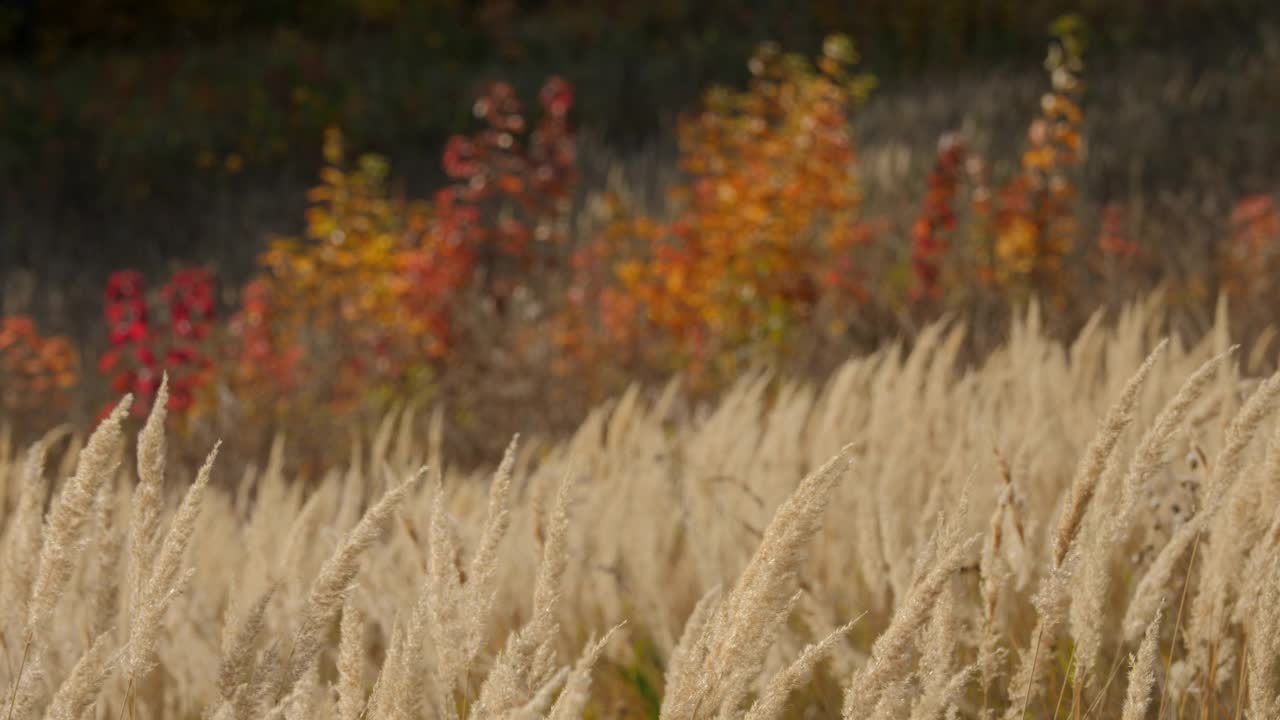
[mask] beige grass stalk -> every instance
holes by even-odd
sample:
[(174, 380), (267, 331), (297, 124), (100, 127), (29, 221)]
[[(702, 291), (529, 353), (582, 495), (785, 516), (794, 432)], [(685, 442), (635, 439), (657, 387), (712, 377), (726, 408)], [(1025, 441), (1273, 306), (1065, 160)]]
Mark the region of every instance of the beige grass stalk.
[(150, 413), (144, 426), (138, 437), (137, 468), (139, 482), (134, 491), (129, 528), (130, 550), (129, 581), (129, 601), (131, 609), (141, 603), (160, 542), (161, 514), (164, 504), (162, 497), (166, 462), (166, 450), (165, 422), (167, 415), (168, 381), (166, 373), (163, 377)]
[(96, 702), (109, 674), (108, 652), (110, 648), (110, 632), (102, 632), (93, 642), (81, 657), (56, 692), (45, 714), (46, 720), (81, 720), (86, 717)]
[(405, 632), (398, 622), (393, 624), (388, 632), (389, 638), (384, 660), (375, 680), (364, 709), (361, 714), (360, 718), (371, 718), (394, 717), (397, 713), (396, 703), (398, 699), (394, 696), (402, 690), (396, 676), (400, 673), (404, 665), (404, 646)]
[(718, 584), (707, 591), (698, 601), (686, 621), (680, 637), (672, 651), (667, 663), (666, 672), (667, 691), (664, 695), (659, 715), (668, 716), (675, 711), (673, 707), (677, 701), (683, 706), (691, 705), (690, 698), (700, 696), (705, 692), (707, 674), (702, 671), (709, 650), (708, 645), (711, 633), (706, 629), (717, 615), (722, 599), (723, 588)]
[(456, 720), (456, 707), (437, 690), (436, 676), (424, 662), (422, 628), (412, 618), (408, 626), (393, 625), (391, 642), (373, 692), (366, 704), (366, 712), (369, 717), (403, 717), (410, 718), (425, 715), (441, 720)]
[(543, 720), (556, 694), (561, 688), (568, 676), (570, 671), (568, 667), (562, 667), (553, 673), (536, 691), (524, 705), (502, 715), (502, 720)]
[(28, 658), (22, 667), (22, 674), (18, 677), (10, 695), (6, 696), (0, 704), (0, 714), (7, 720), (28, 720), (38, 717), (37, 709), (47, 697), (47, 676), (41, 654), (37, 653)]
[(296, 631), (279, 692), (290, 693), (322, 652), (327, 628), (341, 607), (348, 587), (358, 571), (360, 557), (380, 536), (385, 525), (416, 483), (417, 476), (390, 490), (372, 507), (368, 510), (322, 567), (312, 586), (302, 610), (302, 620)]
[(909, 592), (897, 609), (890, 624), (874, 643), (868, 663), (854, 675), (845, 689), (842, 716), (845, 720), (855, 720), (872, 715), (883, 694), (911, 671), (911, 648), (914, 634), (927, 618), (935, 602), (953, 575), (963, 567), (980, 537), (975, 535), (967, 540), (946, 546), (933, 567)]
[(33, 444), (28, 451), (21, 472), (21, 483), (17, 504), (9, 518), (9, 531), (3, 536), (4, 546), (3, 585), (0, 590), (6, 609), (16, 618), (25, 618), (37, 570), (42, 541), (42, 522), (45, 499), (48, 492), (47, 482), (44, 474), (47, 455), (47, 444), (42, 440)]
[(1024, 717), (1026, 709), (1033, 699), (1037, 698), (1043, 690), (1041, 679), (1043, 657), (1052, 643), (1063, 614), (1062, 602), (1068, 589), (1067, 573), (1051, 570), (1043, 579), (1040, 587), (1033, 599), (1038, 615), (1036, 624), (1029, 638), (1029, 645), (1018, 659), (1018, 664), (1009, 684), (1009, 703), (1004, 716), (1006, 720)]
[(47, 645), (44, 640), (55, 609), (73, 575), (88, 534), (86, 526), (93, 511), (99, 491), (115, 471), (117, 457), (123, 444), (122, 424), (133, 398), (126, 395), (93, 433), (78, 459), (76, 471), (54, 501), (44, 525), (38, 565), (27, 604), (20, 661), (12, 686), (7, 716), (22, 718), (18, 710), (24, 704), (34, 703), (41, 694), (37, 688), (43, 666), (42, 656)]
[(960, 645), (960, 619), (955, 608), (955, 589), (949, 584), (945, 584), (934, 604), (929, 622), (924, 630), (919, 671), (921, 694), (912, 711), (911, 720), (937, 720), (956, 704), (970, 679), (976, 674), (976, 665), (956, 669), (955, 656)]
[(177, 510), (156, 556), (137, 606), (133, 607), (128, 648), (123, 668), (131, 684), (135, 685), (153, 669), (156, 663), (155, 654), (164, 615), (173, 597), (182, 592), (190, 577), (189, 571), (184, 573), (182, 563), (195, 530), (201, 504), (220, 447), (216, 443)]
[(1111, 567), (1116, 548), (1123, 546), (1127, 533), (1133, 524), (1138, 507), (1138, 498), (1142, 496), (1162, 466), (1171, 444), (1193, 406), (1208, 388), (1223, 362), (1235, 352), (1234, 348), (1204, 363), (1185, 381), (1140, 440), (1121, 483), (1119, 505), (1101, 514), (1097, 532), (1091, 535), (1082, 558), (1083, 579), (1077, 585), (1080, 591), (1073, 595), (1070, 610), (1071, 633), (1076, 645), (1077, 660), (1075, 682), (1084, 686), (1090, 682), (1099, 660), (1106, 623), (1105, 605), (1109, 594)]
[(1264, 380), (1250, 396), (1228, 427), (1225, 444), (1219, 454), (1204, 495), (1205, 508), (1201, 513), (1210, 518), (1226, 500), (1229, 488), (1240, 478), (1245, 462), (1245, 451), (1266, 420), (1274, 411), (1280, 398), (1280, 372)]
[(1011, 576), (1007, 563), (1001, 554), (1003, 548), (1006, 514), (1013, 511), (1012, 503), (1014, 490), (1010, 473), (1001, 458), (1004, 481), (988, 524), (979, 564), (979, 585), (982, 602), (982, 623), (976, 664), (978, 669), (982, 695), (982, 713), (987, 711), (992, 687), (1000, 673), (1006, 651), (1000, 647), (1001, 637), (997, 613), (1000, 597)]
[(411, 655), (416, 654), (424, 624), (433, 641), (436, 659), (435, 682), (443, 704), (451, 704), (454, 690), (465, 687), (467, 676), (487, 637), (488, 628), (493, 621), (492, 614), (497, 577), (497, 552), (509, 526), (512, 472), (518, 437), (509, 444), (500, 464), (491, 481), (487, 514), (478, 546), (471, 562), (467, 581), (464, 585), (458, 571), (458, 544), (452, 532), (445, 502), (443, 485), (438, 481), (430, 525), (430, 550), (427, 576), (411, 628)]
[[(731, 665), (729, 672), (716, 675), (712, 684), (713, 696), (719, 699), (720, 717), (739, 716), (762, 672), (770, 650), (786, 627), (788, 619), (792, 617), (803, 595), (803, 591), (796, 591), (769, 617), (762, 617), (757, 627), (759, 633), (751, 645), (743, 648), (746, 658), (758, 657), (762, 658), (758, 664), (747, 661), (744, 669)], [(712, 658), (724, 658), (722, 650), (714, 654)], [(711, 702), (710, 707), (715, 708), (715, 704)]]
[(1163, 463), (1172, 442), (1188, 417), (1194, 405), (1204, 394), (1226, 360), (1233, 356), (1239, 346), (1232, 346), (1228, 351), (1215, 356), (1207, 361), (1185, 380), (1175, 395), (1161, 411), (1136, 448), (1121, 486), (1121, 504), (1119, 514), (1107, 514), (1117, 519), (1104, 526), (1106, 539), (1113, 540), (1126, 528), (1138, 506), (1138, 502)]
[(1203, 497), (1203, 505), (1198, 512), (1177, 529), (1139, 583), (1125, 615), (1123, 627), (1126, 640), (1131, 642), (1140, 636), (1163, 599), (1165, 590), (1187, 551), (1204, 530), (1224, 501), (1227, 492), (1239, 476), (1243, 462), (1244, 451), (1280, 398), (1280, 373), (1269, 378), (1250, 396), (1229, 426), (1225, 442), (1212, 469)]
[(472, 559), (467, 582), (463, 589), (465, 594), (464, 620), (466, 629), (463, 662), (460, 673), (464, 677), (485, 643), (492, 618), (498, 579), (497, 553), (509, 527), (513, 471), (519, 439), (518, 435), (512, 439), (505, 452), (502, 460), (491, 481), (487, 513), (479, 544)]
[(415, 664), (420, 659), (423, 629), (428, 630), (434, 643), (435, 672), (442, 703), (451, 703), (454, 690), (460, 686), (467, 662), (466, 637), (467, 628), (463, 621), (464, 605), (462, 595), (462, 582), (458, 572), (458, 544), (446, 507), (445, 490), (441, 479), (437, 474), (429, 531), (430, 543), (427, 572), (421, 601), (410, 625), (408, 654)]
[[(281, 659), (276, 642), (272, 642), (262, 653), (260, 661), (254, 664), (249, 681), (236, 687), (229, 697), (217, 704), (215, 709), (205, 714), (213, 720), (256, 720), (269, 711), (276, 703), (275, 697), (282, 678)], [(248, 662), (254, 663), (251, 657)]]
[[(908, 587), (915, 586), (935, 562), (941, 547), (948, 546), (960, 539), (960, 533), (968, 518), (969, 502), (969, 493), (973, 478), (970, 472), (961, 488), (959, 497), (955, 502), (955, 507), (949, 512), (940, 509), (927, 540), (917, 551)], [(946, 490), (938, 489), (934, 494), (940, 498), (945, 494)]]
[[(558, 629), (555, 619), (555, 614), (563, 588), (563, 581), (568, 562), (568, 542), (571, 516), (570, 511), (578, 481), (572, 468), (561, 484), (552, 514), (549, 519), (542, 559), (536, 576), (533, 600), (533, 626), (535, 630), (532, 636), (542, 647), (549, 647)], [(555, 670), (552, 659), (548, 656), (548, 652), (540, 648), (532, 668), (533, 684), (543, 684)]]
[[(1268, 579), (1268, 569), (1272, 561), (1280, 552), (1280, 504), (1268, 506), (1272, 514), (1270, 523), (1257, 542), (1250, 550), (1242, 572), (1244, 580), (1241, 596), (1236, 607), (1235, 622), (1245, 624), (1247, 619), (1259, 611), (1258, 603), (1264, 594), (1262, 590)], [(1280, 484), (1280, 474), (1271, 478), (1270, 483)], [(1280, 428), (1275, 436), (1280, 437)]]
[(217, 684), (223, 703), (233, 706), (235, 718), (246, 718), (253, 708), (248, 704), (248, 691), (256, 664), (256, 647), (266, 628), (266, 612), (268, 604), (275, 591), (274, 585), (262, 593), (247, 610), (243, 619), (236, 623), (228, 619), (224, 626)]
[(25, 633), (28, 641), (42, 634), (75, 569), (87, 519), (92, 511), (98, 491), (116, 469), (115, 459), (123, 444), (122, 424), (133, 401), (127, 394), (92, 434), (80, 455), (75, 473), (59, 494), (49, 512), (45, 525), (38, 569), (29, 600)]
[(1063, 567), (1091, 502), (1097, 491), (1100, 479), (1125, 429), (1132, 421), (1139, 394), (1151, 369), (1168, 344), (1168, 340), (1162, 340), (1127, 383), (1120, 396), (1108, 412), (1097, 435), (1087, 448), (1072, 484), (1067, 504), (1059, 520), (1058, 530), (1053, 543), (1054, 568)]
[(1196, 593), (1192, 596), (1186, 634), (1188, 648), (1187, 665), (1204, 675), (1218, 679), (1212, 689), (1217, 690), (1232, 674), (1238, 648), (1232, 626), (1238, 598), (1243, 594), (1244, 573), (1249, 563), (1250, 548), (1258, 545), (1267, 523), (1263, 513), (1264, 484), (1274, 484), (1280, 477), (1276, 472), (1280, 464), (1280, 423), (1276, 423), (1263, 462), (1230, 487), (1217, 515), (1205, 524), (1208, 542), (1204, 562), (1201, 566)]
[(859, 716), (868, 720), (901, 720), (909, 715), (913, 700), (917, 697), (917, 690), (910, 677), (905, 677), (887, 684), (879, 694), (879, 697), (869, 715)]
[[(1010, 706), (1004, 717), (1011, 719), (1020, 716), (1021, 709), (1042, 691), (1039, 666), (1039, 647), (1052, 647), (1067, 610), (1066, 593), (1079, 551), (1076, 540), (1105, 470), (1124, 431), (1132, 421), (1140, 391), (1157, 358), (1167, 346), (1167, 340), (1162, 340), (1127, 382), (1119, 397), (1112, 405), (1081, 459), (1073, 480), (1066, 505), (1059, 518), (1057, 531), (1052, 540), (1052, 563), (1033, 600), (1037, 614), (1037, 623), (1029, 641), (1031, 645), (1020, 656), (1010, 689)], [(1089, 677), (1090, 673), (1077, 672), (1077, 678)]]
[(661, 709), (662, 718), (740, 715), (750, 688), (763, 668), (773, 638), (772, 633), (789, 614), (795, 599), (793, 588), (804, 549), (819, 528), (832, 489), (849, 465), (849, 446), (803, 480), (787, 500), (779, 507), (763, 534), (763, 538), (734, 587), (706, 623), (692, 653), (685, 649), (677, 670), (668, 672), (668, 690)]
[(104, 632), (115, 623), (119, 610), (119, 568), (124, 538), (115, 523), (115, 490), (111, 483), (107, 483), (100, 489), (95, 514), (97, 548), (96, 557), (91, 633), (96, 636)]
[(938, 720), (957, 717), (960, 709), (959, 703), (963, 700), (966, 690), (977, 674), (977, 665), (970, 665), (957, 670), (945, 682), (926, 692), (917, 702), (912, 711), (911, 720)]
[[(443, 480), (437, 471), (431, 504), (427, 572), (407, 626), (403, 630), (403, 641), (394, 657), (389, 655), (383, 669), (384, 697), (379, 698), (379, 703), (390, 703), (383, 713), (413, 717), (423, 714), (423, 701), (430, 699), (436, 704), (437, 713), (452, 719), (454, 712), (454, 691), (462, 665), (462, 638), (460, 577), (456, 568), (458, 540), (445, 507)], [(428, 675), (425, 664), (425, 649), (428, 638), (432, 641), (435, 666)], [(429, 687), (422, 687), (424, 675), (429, 679)]]
[(1143, 640), (1136, 655), (1131, 660), (1131, 668), (1125, 702), (1121, 720), (1144, 720), (1147, 716), (1147, 710), (1151, 697), (1151, 691), (1155, 683), (1156, 664), (1159, 658), (1158, 649), (1158, 642), (1162, 611), (1158, 609), (1156, 614), (1146, 630)]
[(613, 636), (624, 624), (619, 624), (608, 631), (599, 641), (589, 640), (583, 654), (568, 675), (562, 691), (546, 716), (548, 720), (579, 720), (583, 715), (590, 698), (592, 672), (605, 647)]
[(317, 668), (309, 668), (293, 687), (288, 694), (266, 713), (263, 720), (312, 720), (319, 682), (319, 673)]
[(458, 570), (458, 546), (447, 510), (442, 479), (437, 476), (430, 520), (427, 572), (406, 632), (407, 636), (399, 654), (383, 669), (388, 700), (403, 712), (414, 713), (421, 703), (422, 693), (412, 687), (413, 679), (421, 674), (425, 635), (431, 636), (436, 663), (431, 683), (440, 712), (452, 713), (455, 690), (462, 689), (465, 693), (468, 673), (484, 645), (490, 625), (497, 579), (497, 550), (509, 526), (511, 479), (518, 439), (511, 442), (491, 482), (487, 515), (479, 544), (470, 566), (471, 571), (464, 586)]
[(576, 483), (572, 469), (561, 483), (554, 509), (548, 523), (547, 534), (535, 581), (533, 616), (526, 625), (510, 635), (480, 690), (476, 705), (471, 709), (474, 717), (496, 716), (517, 710), (550, 681), (556, 672), (554, 643), (559, 630), (555, 615), (567, 562), (570, 509)]
[(1273, 555), (1263, 571), (1258, 587), (1259, 595), (1247, 634), (1248, 690), (1248, 712), (1246, 716), (1251, 720), (1280, 718), (1280, 697), (1273, 682), (1280, 668), (1280, 555)]
[(338, 674), (336, 720), (358, 720), (365, 706), (364, 685), (365, 664), (364, 631), (364, 615), (349, 597), (343, 608), (340, 626), (340, 640), (337, 667)]
[[(812, 637), (827, 637), (840, 629), (837, 614), (841, 611), (832, 603), (823, 601), (818, 598), (832, 598), (833, 590), (822, 583), (805, 578), (809, 586), (801, 597), (800, 618)], [(829, 649), (829, 668), (832, 677), (839, 678), (851, 677), (856, 669), (866, 661), (867, 656), (848, 642), (835, 642)], [(855, 624), (870, 614), (871, 610), (865, 610), (851, 621)]]
[(800, 482), (795, 491), (777, 510), (764, 532), (762, 540), (732, 591), (726, 598), (709, 629), (713, 631), (709, 668), (719, 689), (718, 712), (722, 715), (739, 713), (750, 689), (762, 670), (773, 638), (770, 629), (778, 626), (789, 616), (794, 588), (805, 548), (818, 531), (832, 491), (851, 463), (852, 446), (845, 446), (841, 452)]
[(854, 620), (837, 629), (818, 642), (807, 645), (799, 656), (784, 670), (772, 677), (756, 701), (745, 715), (743, 720), (778, 720), (782, 717), (788, 698), (808, 680), (819, 663), (832, 652), (836, 645), (842, 640), (859, 620)]

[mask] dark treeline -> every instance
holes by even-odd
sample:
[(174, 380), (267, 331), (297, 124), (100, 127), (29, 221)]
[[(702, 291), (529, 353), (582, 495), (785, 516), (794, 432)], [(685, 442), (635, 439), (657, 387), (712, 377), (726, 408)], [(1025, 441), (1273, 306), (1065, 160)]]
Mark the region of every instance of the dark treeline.
[(793, 3), (780, 0), (671, 0), (655, 3), (632, 3), (621, 0), (318, 0), (302, 3), (279, 0), (129, 0), (121, 3), (98, 0), (5, 0), (0, 6), (0, 48), (12, 59), (46, 63), (78, 52), (217, 44), (234, 35), (288, 27), (328, 41), (363, 33), (418, 33), (445, 25), (457, 48), (477, 57), (512, 50), (529, 33), (556, 27), (584, 39), (590, 27), (609, 24), (609, 33), (675, 42), (717, 31), (728, 35), (766, 28), (779, 41), (800, 41), (832, 31), (850, 32), (866, 56), (878, 65), (906, 68), (958, 60), (995, 60), (1040, 51), (1046, 24), (1063, 13), (1078, 13), (1094, 30), (1100, 44), (1117, 48), (1186, 46), (1214, 38), (1237, 37), (1261, 21), (1280, 12), (1267, 0), (1168, 0), (1158, 3), (1130, 0), (1071, 2), (1067, 0), (871, 0), (855, 3), (821, 0)]

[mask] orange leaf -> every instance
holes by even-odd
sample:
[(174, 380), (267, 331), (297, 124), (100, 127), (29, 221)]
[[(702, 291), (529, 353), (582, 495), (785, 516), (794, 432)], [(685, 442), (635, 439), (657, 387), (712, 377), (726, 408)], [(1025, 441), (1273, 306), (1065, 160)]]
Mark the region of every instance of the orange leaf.
[(510, 175), (503, 175), (498, 180), (497, 184), (500, 189), (505, 192), (513, 195), (522, 193), (524, 190), (524, 182), (518, 177)]

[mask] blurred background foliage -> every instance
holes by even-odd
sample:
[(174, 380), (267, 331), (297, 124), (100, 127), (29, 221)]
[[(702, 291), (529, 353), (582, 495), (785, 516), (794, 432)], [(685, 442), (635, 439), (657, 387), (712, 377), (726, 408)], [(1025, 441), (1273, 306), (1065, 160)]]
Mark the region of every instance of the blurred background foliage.
[[(1092, 313), (1160, 286), (1190, 326), (1206, 326), (1219, 293), (1260, 308), (1280, 300), (1280, 133), (1280, 5), (1262, 0), (885, 0), (582, 2), (327, 0), (305, 3), (192, 0), (0, 0), (0, 320), (0, 375), (31, 392), (4, 392), (0, 415), (71, 402), (84, 418), (115, 392), (151, 393), (167, 371), (192, 428), (206, 432), (360, 409), (378, 415), (398, 399), (452, 403), (450, 426), (483, 442), (526, 427), (573, 428), (586, 407), (634, 381), (659, 381), (675, 370), (708, 389), (761, 363), (820, 373), (850, 353), (913, 332), (943, 314), (966, 321), (973, 353), (995, 344), (1014, 305), (1039, 297), (1057, 333), (1079, 328)], [(1256, 331), (1268, 313), (1239, 314)]]
[[(509, 81), (521, 94), (532, 93), (549, 73), (561, 74), (578, 89), (572, 122), (613, 151), (632, 152), (670, 135), (677, 115), (713, 83), (745, 83), (744, 59), (761, 40), (805, 51), (834, 31), (850, 35), (866, 67), (887, 89), (932, 73), (1030, 66), (1041, 58), (1046, 25), (1065, 11), (1077, 12), (1089, 29), (1091, 62), (1151, 51), (1168, 53), (1195, 67), (1225, 63), (1236, 52), (1263, 44), (1262, 27), (1280, 17), (1280, 6), (1266, 0), (1068, 1), (1062, 0), (873, 0), (862, 2), (759, 0), (664, 0), (654, 3), (487, 0), (321, 0), (317, 2), (176, 0), (1, 0), (0, 5), (0, 209), (10, 220), (0, 232), (0, 263), (30, 267), (78, 260), (86, 241), (111, 250), (121, 264), (152, 266), (178, 258), (215, 257), (238, 278), (250, 272), (255, 249), (225, 237), (244, 233), (234, 217), (252, 212), (251, 194), (272, 208), (302, 209), (301, 190), (319, 169), (323, 129), (341, 126), (352, 148), (394, 153), (405, 185), (426, 189), (443, 181), (437, 151), (449, 135), (466, 129), (469, 102), (492, 79)], [(238, 210), (209, 210), (221, 198)]]
[[(612, 148), (637, 148), (673, 127), (675, 115), (713, 82), (745, 83), (744, 59), (760, 41), (772, 40), (789, 49), (810, 49), (833, 31), (849, 34), (868, 69), (886, 85), (936, 69), (1004, 65), (1023, 66), (1040, 59), (1046, 25), (1065, 11), (1077, 12), (1091, 30), (1090, 53), (1096, 58), (1154, 48), (1209, 62), (1258, 39), (1261, 23), (1280, 16), (1276, 4), (1262, 0), (1087, 1), (943, 0), (793, 3), (782, 0), (664, 0), (654, 3), (487, 0), (320, 0), (316, 2), (176, 0), (4, 0), (0, 5), (0, 194), (5, 206), (54, 229), (32, 243), (47, 257), (61, 246), (73, 255), (85, 234), (55, 216), (93, 221), (130, 215), (165, 218), (175, 235), (192, 234), (180, 219), (228, 184), (302, 185), (319, 169), (321, 136), (326, 126), (342, 127), (352, 147), (394, 152), (407, 181), (427, 185), (441, 180), (435, 151), (448, 135), (466, 129), (467, 103), (490, 80), (501, 78), (528, 94), (550, 73), (561, 74), (579, 90), (574, 123), (597, 134)], [(129, 265), (193, 251), (188, 240), (145, 240), (149, 227), (133, 226), (113, 247)], [(30, 246), (6, 235), (6, 262), (33, 265)], [(230, 252), (232, 267), (247, 271), (251, 254)]]

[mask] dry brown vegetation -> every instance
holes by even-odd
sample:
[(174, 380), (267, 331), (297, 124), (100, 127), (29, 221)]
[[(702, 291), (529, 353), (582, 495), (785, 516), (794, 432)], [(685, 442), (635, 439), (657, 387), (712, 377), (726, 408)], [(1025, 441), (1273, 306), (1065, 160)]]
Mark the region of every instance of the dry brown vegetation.
[(1069, 346), (1049, 340), (1034, 309), (1013, 323), (1008, 343), (975, 367), (958, 367), (963, 329), (934, 325), (908, 350), (893, 346), (848, 362), (820, 386), (748, 376), (713, 408), (686, 410), (677, 383), (652, 396), (635, 390), (593, 413), (572, 437), (558, 444), (515, 444), (493, 474), (455, 472), (440, 455), (439, 426), (420, 429), (398, 415), (369, 430), (346, 465), (312, 478), (287, 471), (288, 442), (279, 440), (266, 467), (238, 467), (211, 454), (192, 482), (167, 469), (163, 412), (154, 412), (134, 445), (121, 408), (84, 441), (58, 433), (29, 449), (0, 448), (0, 688), (0, 718), (753, 718), (1280, 718), (1280, 421), (1280, 376), (1264, 377), (1266, 343), (1244, 354), (1232, 347), (1224, 309), (1211, 333), (1192, 343), (1170, 337), (1154, 300), (1088, 326)]

